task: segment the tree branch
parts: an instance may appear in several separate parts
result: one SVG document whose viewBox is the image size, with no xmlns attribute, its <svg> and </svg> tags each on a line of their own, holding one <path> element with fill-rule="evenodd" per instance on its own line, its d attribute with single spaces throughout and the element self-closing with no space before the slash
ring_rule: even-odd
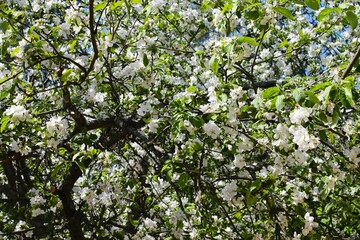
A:
<svg viewBox="0 0 360 240">
<path fill-rule="evenodd" d="M 90 0 L 89 3 L 89 11 L 90 17 L 89 15 L 90 33 L 91 41 L 93 48 L 93 50 L 94 54 L 89 67 L 85 73 L 85 74 L 83 77 L 83 79 L 85 79 L 93 69 L 96 61 L 98 57 L 98 48 L 96 40 L 97 30 L 95 25 L 94 12 L 94 0 Z"/>
<path fill-rule="evenodd" d="M 341 77 L 341 79 L 345 79 L 350 73 L 355 64 L 359 58 L 360 56 L 360 46 L 359 46 L 357 51 L 355 55 L 351 61 L 348 66 L 345 70 Z"/>
<path fill-rule="evenodd" d="M 257 56 L 259 52 L 260 48 L 262 44 L 262 42 L 267 31 L 265 29 L 261 37 L 259 45 L 257 47 L 253 61 L 251 68 L 250 75 L 251 75 L 251 79 L 250 79 L 252 83 L 253 87 L 255 84 L 255 80 L 253 76 L 254 72 L 254 68 L 256 61 Z"/>
</svg>

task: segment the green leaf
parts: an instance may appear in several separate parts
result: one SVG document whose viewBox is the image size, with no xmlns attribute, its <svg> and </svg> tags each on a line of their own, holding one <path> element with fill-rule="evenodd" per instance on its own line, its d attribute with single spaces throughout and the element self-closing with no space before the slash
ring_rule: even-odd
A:
<svg viewBox="0 0 360 240">
<path fill-rule="evenodd" d="M 349 76 L 347 77 L 343 80 L 341 82 L 341 86 L 346 87 L 348 87 L 353 88 L 355 83 L 355 79 L 354 76 Z"/>
<path fill-rule="evenodd" d="M 64 71 L 61 77 L 61 80 L 64 82 L 66 82 L 68 77 L 69 77 L 69 75 L 74 71 L 72 69 L 68 69 Z"/>
<path fill-rule="evenodd" d="M 334 207 L 334 203 L 333 202 L 329 202 L 331 203 L 326 204 L 324 210 L 324 211 L 326 214 L 330 212 L 330 210 Z"/>
<path fill-rule="evenodd" d="M 319 134 L 318 135 L 321 140 L 326 141 L 328 140 L 328 138 L 325 130 L 319 130 Z"/>
<path fill-rule="evenodd" d="M 334 100 L 337 95 L 337 87 L 335 85 L 331 85 L 329 86 L 325 89 L 323 94 L 324 98 L 324 100 L 328 100 L 330 97 L 330 100 Z"/>
<path fill-rule="evenodd" d="M 294 98 L 297 103 L 303 102 L 302 101 L 306 96 L 304 90 L 300 88 L 298 88 L 294 90 L 293 93 L 292 92 Z"/>
<path fill-rule="evenodd" d="M 303 1 L 297 0 L 292 0 L 293 3 L 304 6 L 305 5 Z"/>
<path fill-rule="evenodd" d="M 229 11 L 233 8 L 233 4 L 226 3 L 226 5 L 225 3 L 222 9 L 222 12 L 223 14 Z"/>
<path fill-rule="evenodd" d="M 60 162 L 61 163 L 56 164 L 52 171 L 51 170 L 51 175 L 52 177 L 56 177 L 61 170 L 64 169 L 64 163 Z"/>
<path fill-rule="evenodd" d="M 217 57 L 218 56 L 213 55 L 209 62 L 209 63 L 210 68 L 214 71 L 215 75 L 218 71 L 219 65 L 219 61 Z"/>
<path fill-rule="evenodd" d="M 238 38 L 237 41 L 239 44 L 243 43 L 247 43 L 254 46 L 258 46 L 259 44 L 254 38 L 243 36 L 242 36 Z"/>
<path fill-rule="evenodd" d="M 77 42 L 78 41 L 74 39 L 74 40 L 69 41 L 69 46 L 70 44 L 69 48 L 72 52 L 75 48 Z"/>
<path fill-rule="evenodd" d="M 306 94 L 308 96 L 308 100 L 309 100 L 312 106 L 309 107 L 311 107 L 316 104 L 320 103 L 320 101 L 316 95 L 312 92 L 311 91 L 307 91 Z"/>
<path fill-rule="evenodd" d="M 263 98 L 265 99 L 269 99 L 274 97 L 278 95 L 280 91 L 278 87 L 273 87 L 266 89 L 263 93 Z"/>
<path fill-rule="evenodd" d="M 349 23 L 353 30 L 354 29 L 358 26 L 358 19 L 356 15 L 353 11 L 347 11 L 346 14 L 346 19 Z"/>
<path fill-rule="evenodd" d="M 205 122 L 204 121 L 201 116 L 190 116 L 189 119 L 190 122 L 194 127 L 199 128 L 203 126 Z"/>
<path fill-rule="evenodd" d="M 352 108 L 353 107 L 355 106 L 355 103 L 353 99 L 352 90 L 350 87 L 347 87 L 343 88 L 343 89 L 346 99 Z"/>
<path fill-rule="evenodd" d="M 3 32 L 4 34 L 9 28 L 9 23 L 5 21 L 4 21 L 0 23 L 0 28 Z"/>
<path fill-rule="evenodd" d="M 117 8 L 122 6 L 123 2 L 124 1 L 118 1 L 114 3 L 113 2 L 110 8 L 112 10 L 116 9 Z"/>
<path fill-rule="evenodd" d="M 165 163 L 160 172 L 162 173 L 168 168 L 169 164 L 168 162 L 166 163 Z"/>
<path fill-rule="evenodd" d="M 281 14 L 287 18 L 292 19 L 290 20 L 294 20 L 295 19 L 290 10 L 286 8 L 280 7 L 274 7 L 273 10 Z"/>
<path fill-rule="evenodd" d="M 327 115 L 325 115 L 325 113 L 321 111 L 321 112 L 318 113 L 318 117 L 321 121 L 325 123 L 325 124 L 328 123 Z"/>
<path fill-rule="evenodd" d="M 250 189 L 250 193 L 251 192 L 256 189 L 260 188 L 261 184 L 261 179 L 259 179 L 255 180 L 255 181 L 251 183 Z"/>
<path fill-rule="evenodd" d="M 305 0 L 305 4 L 309 7 L 314 10 L 318 10 L 320 6 L 320 0 Z"/>
<path fill-rule="evenodd" d="M 132 4 L 141 4 L 142 2 L 142 0 L 131 0 Z"/>
<path fill-rule="evenodd" d="M 11 57 L 13 57 L 20 51 L 21 47 L 19 46 L 20 47 L 16 47 L 11 53 Z"/>
<path fill-rule="evenodd" d="M 180 188 L 181 189 L 185 189 L 187 186 L 190 178 L 189 175 L 185 172 L 183 172 L 180 176 L 177 182 Z"/>
<path fill-rule="evenodd" d="M 285 101 L 285 96 L 283 95 L 279 95 L 276 100 L 276 108 L 279 112 L 280 111 L 285 107 L 285 104 L 284 99 Z"/>
<path fill-rule="evenodd" d="M 245 11 L 250 9 L 255 8 L 262 5 L 261 3 L 255 3 L 253 4 L 252 4 L 248 6 L 243 9 Z"/>
<path fill-rule="evenodd" d="M 85 173 L 86 169 L 86 168 L 85 164 L 81 161 L 77 161 L 75 160 L 74 162 L 79 168 L 83 174 Z"/>
<path fill-rule="evenodd" d="M 341 115 L 340 109 L 339 105 L 336 105 L 333 110 L 332 121 L 332 126 L 336 126 L 338 122 Z"/>
<path fill-rule="evenodd" d="M 98 4 L 94 7 L 94 11 L 96 11 L 94 12 L 99 11 L 103 9 L 107 6 L 107 3 L 106 2 L 102 2 Z"/>
<path fill-rule="evenodd" d="M 0 132 L 2 133 L 5 129 L 8 123 L 10 118 L 9 116 L 6 116 L 1 119 L 1 123 Z"/>
<path fill-rule="evenodd" d="M 143 63 L 145 67 L 149 64 L 149 60 L 146 54 L 144 54 L 143 57 Z"/>
<path fill-rule="evenodd" d="M 310 91 L 314 93 L 315 92 L 319 90 L 321 90 L 329 86 L 330 85 L 332 84 L 328 82 L 324 82 L 326 83 L 321 83 L 317 84 L 310 89 Z"/>
<path fill-rule="evenodd" d="M 246 201 L 249 206 L 252 206 L 257 200 L 256 194 L 255 196 L 251 195 L 251 191 L 247 191 L 245 198 Z"/>
<path fill-rule="evenodd" d="M 279 46 L 279 48 L 281 48 L 289 45 L 288 41 L 286 39 L 282 42 L 281 43 Z"/>
<path fill-rule="evenodd" d="M 196 93 L 197 89 L 196 86 L 189 86 L 186 90 L 186 92 L 192 93 Z"/>
<path fill-rule="evenodd" d="M 255 10 L 256 11 L 249 11 L 245 12 L 245 17 L 248 19 L 253 20 L 257 20 L 255 19 L 259 18 L 260 14 L 259 11 Z"/>
<path fill-rule="evenodd" d="M 320 21 L 326 17 L 327 16 L 336 11 L 335 9 L 331 8 L 326 8 L 322 10 L 321 11 L 318 16 L 318 21 Z"/>
</svg>

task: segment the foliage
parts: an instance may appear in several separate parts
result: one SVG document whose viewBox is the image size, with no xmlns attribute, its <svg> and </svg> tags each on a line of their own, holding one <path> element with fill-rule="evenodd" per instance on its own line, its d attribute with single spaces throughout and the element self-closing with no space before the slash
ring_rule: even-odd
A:
<svg viewBox="0 0 360 240">
<path fill-rule="evenodd" d="M 360 152 L 358 134 L 360 126 L 358 77 L 360 70 L 358 60 L 360 55 L 358 18 L 360 11 L 357 1 L 341 1 L 299 0 L 295 1 L 223 0 L 184 1 L 170 0 L 49 0 L 6 0 L 0 2 L 0 114 L 1 118 L 0 159 L 0 228 L 2 239 L 325 239 L 358 239 L 360 226 L 359 170 Z"/>
</svg>

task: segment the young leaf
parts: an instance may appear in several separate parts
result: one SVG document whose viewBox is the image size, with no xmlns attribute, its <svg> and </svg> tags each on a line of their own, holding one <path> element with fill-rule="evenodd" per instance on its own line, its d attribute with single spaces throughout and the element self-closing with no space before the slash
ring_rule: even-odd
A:
<svg viewBox="0 0 360 240">
<path fill-rule="evenodd" d="M 191 116 L 190 115 L 189 120 L 193 126 L 197 127 L 198 128 L 202 127 L 204 124 L 205 123 L 201 116 Z"/>
<path fill-rule="evenodd" d="M 312 106 L 316 104 L 320 103 L 320 101 L 316 95 L 312 92 L 311 91 L 307 91 L 306 94 L 311 104 L 311 106 Z"/>
<path fill-rule="evenodd" d="M 110 8 L 112 10 L 116 9 L 117 8 L 122 6 L 123 2 L 124 1 L 118 1 L 114 3 L 113 3 Z"/>
<path fill-rule="evenodd" d="M 323 96 L 324 100 L 328 100 L 328 99 L 330 95 L 330 93 L 333 89 L 333 85 L 329 85 L 331 86 L 326 87 L 324 91 Z"/>
<path fill-rule="evenodd" d="M 285 101 L 284 103 L 285 97 L 284 95 L 279 95 L 276 100 L 276 103 L 275 106 L 276 104 L 276 108 L 279 112 L 280 111 L 285 107 Z"/>
<path fill-rule="evenodd" d="M 318 21 L 320 21 L 326 17 L 327 16 L 336 11 L 334 10 L 336 9 L 330 8 L 326 8 L 322 10 L 321 11 L 318 16 Z"/>
<path fill-rule="evenodd" d="M 332 121 L 332 126 L 336 126 L 338 122 L 341 115 L 340 109 L 339 105 L 336 105 L 333 110 Z"/>
<path fill-rule="evenodd" d="M 274 97 L 278 95 L 279 91 L 279 88 L 277 87 L 273 87 L 266 89 L 263 93 L 263 98 L 265 99 L 269 99 Z"/>
<path fill-rule="evenodd" d="M 289 9 L 277 6 L 278 7 L 274 7 L 273 10 L 292 20 L 294 20 L 295 19 L 290 10 Z"/>
<path fill-rule="evenodd" d="M 94 11 L 96 11 L 94 12 L 99 11 L 105 8 L 107 4 L 106 2 L 102 2 L 98 4 L 94 7 Z"/>
<path fill-rule="evenodd" d="M 354 29 L 358 26 L 358 20 L 356 14 L 352 11 L 347 11 L 346 14 L 346 19 L 349 23 L 353 30 Z"/>
<path fill-rule="evenodd" d="M 258 46 L 259 44 L 254 38 L 243 36 L 241 36 L 241 37 L 237 39 L 237 41 L 239 44 L 243 43 L 247 43 L 254 46 Z"/>
<path fill-rule="evenodd" d="M 5 129 L 8 123 L 10 118 L 9 116 L 6 116 L 1 119 L 1 123 L 0 132 L 2 133 Z"/>
<path fill-rule="evenodd" d="M 21 47 L 20 46 L 15 48 L 14 49 L 11 53 L 11 57 L 13 57 L 20 51 Z"/>
<path fill-rule="evenodd" d="M 315 91 L 321 90 L 329 86 L 330 85 L 332 84 L 328 82 L 323 82 L 325 83 L 319 83 L 313 86 L 310 90 L 312 93 L 317 92 Z"/>
<path fill-rule="evenodd" d="M 347 101 L 352 107 L 355 106 L 355 103 L 353 99 L 352 91 L 350 87 L 347 87 L 343 88 L 344 93 Z"/>
<path fill-rule="evenodd" d="M 145 67 L 149 64 L 149 60 L 146 54 L 144 54 L 143 57 L 143 63 Z"/>
<path fill-rule="evenodd" d="M 304 99 L 306 95 L 305 94 L 304 90 L 300 88 L 298 88 L 293 91 L 293 96 L 296 102 L 299 103 Z"/>
<path fill-rule="evenodd" d="M 305 0 L 305 4 L 309 7 L 314 10 L 318 10 L 320 6 L 320 0 Z"/>
<path fill-rule="evenodd" d="M 213 55 L 209 62 L 210 69 L 211 68 L 214 72 L 216 74 L 218 72 L 219 62 L 218 58 L 214 55 Z"/>
<path fill-rule="evenodd" d="M 65 82 L 66 82 L 68 77 L 69 77 L 69 75 L 74 71 L 71 69 L 67 69 L 62 73 L 61 80 Z"/>
</svg>

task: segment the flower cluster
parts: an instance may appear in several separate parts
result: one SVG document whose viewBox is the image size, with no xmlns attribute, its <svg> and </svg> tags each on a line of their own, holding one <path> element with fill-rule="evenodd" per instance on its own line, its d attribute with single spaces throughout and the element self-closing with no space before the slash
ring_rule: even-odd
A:
<svg viewBox="0 0 360 240">
<path fill-rule="evenodd" d="M 318 226 L 318 223 L 314 222 L 314 217 L 313 217 L 307 212 L 304 217 L 305 221 L 305 225 L 303 229 L 302 230 L 302 234 L 305 236 L 307 236 L 312 230 Z"/>
<path fill-rule="evenodd" d="M 4 114 L 8 116 L 11 116 L 11 121 L 16 125 L 17 125 L 21 122 L 23 122 L 30 119 L 31 117 L 29 110 L 25 109 L 25 107 L 24 106 L 16 105 L 12 105 L 11 107 L 5 110 Z"/>
</svg>

